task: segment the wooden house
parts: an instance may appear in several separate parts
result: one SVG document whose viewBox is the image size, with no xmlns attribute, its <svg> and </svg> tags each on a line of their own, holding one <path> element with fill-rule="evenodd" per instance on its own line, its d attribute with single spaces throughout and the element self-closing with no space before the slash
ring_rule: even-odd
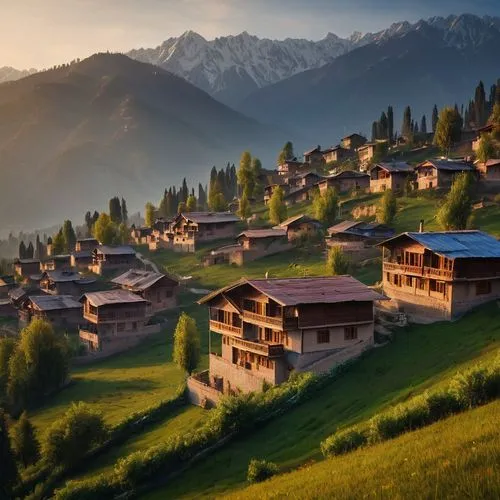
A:
<svg viewBox="0 0 500 500">
<path fill-rule="evenodd" d="M 323 158 L 326 163 L 340 163 L 350 159 L 354 158 L 355 156 L 354 150 L 349 148 L 345 148 L 339 145 L 329 148 L 323 151 Z"/>
<path fill-rule="evenodd" d="M 174 236 L 173 241 L 173 247 L 175 251 L 186 252 L 194 252 L 197 243 L 235 237 L 237 233 L 237 224 L 240 220 L 237 216 L 229 212 L 192 212 L 178 214 L 172 223 L 171 229 Z"/>
<path fill-rule="evenodd" d="M 129 246 L 120 246 L 100 245 L 92 251 L 92 264 L 89 269 L 96 274 L 102 275 L 104 273 L 108 272 L 123 271 L 129 268 L 133 268 L 136 263 L 136 254 L 134 249 Z"/>
<path fill-rule="evenodd" d="M 87 348 L 89 352 L 102 352 L 113 353 L 130 347 L 149 334 L 160 332 L 160 324 L 148 324 L 149 319 L 148 312 L 148 301 L 138 294 L 121 289 L 98 292 L 86 293 L 79 299 L 83 306 L 83 317 L 86 323 L 81 325 L 79 332 L 80 340 Z"/>
<path fill-rule="evenodd" d="M 417 320 L 450 320 L 456 318 L 479 304 L 500 298 L 500 242 L 486 233 L 478 231 L 451 231 L 447 232 L 407 232 L 379 244 L 383 249 L 383 287 L 385 294 L 391 298 L 395 307 Z"/>
<path fill-rule="evenodd" d="M 152 228 L 145 226 L 139 227 L 132 227 L 130 234 L 131 239 L 133 243 L 137 245 L 148 244 L 151 238 L 153 232 Z"/>
<path fill-rule="evenodd" d="M 62 254 L 60 255 L 52 255 L 41 261 L 40 269 L 42 272 L 46 271 L 50 271 L 67 269 L 71 268 L 71 254 Z"/>
<path fill-rule="evenodd" d="M 222 355 L 211 354 L 209 360 L 209 371 L 189 380 L 188 385 L 192 402 L 199 404 L 205 398 L 216 403 L 217 394 L 236 394 L 240 392 L 261 391 L 265 383 L 273 385 L 286 381 L 292 370 L 298 371 L 309 370 L 320 372 L 329 370 L 342 360 L 355 356 L 374 343 L 374 301 L 384 298 L 349 275 L 323 278 L 259 279 L 248 280 L 244 279 L 214 292 L 199 301 L 209 307 L 209 330 L 222 336 Z"/>
<path fill-rule="evenodd" d="M 295 158 L 295 159 L 286 160 L 286 161 L 279 165 L 277 169 L 280 176 L 285 177 L 294 176 L 304 168 L 311 169 L 306 163 L 305 168 L 303 162 L 299 161 Z"/>
<path fill-rule="evenodd" d="M 305 214 L 301 214 L 296 216 L 288 218 L 277 226 L 276 229 L 280 229 L 286 231 L 287 238 L 290 242 L 306 237 L 313 237 L 317 235 L 323 226 L 319 221 Z"/>
<path fill-rule="evenodd" d="M 364 192 L 368 190 L 370 185 L 370 176 L 365 173 L 351 170 L 347 170 L 324 178 L 317 183 L 321 194 L 330 187 L 334 188 L 338 193 L 357 192 Z"/>
<path fill-rule="evenodd" d="M 18 311 L 20 327 L 24 327 L 34 319 L 43 319 L 50 322 L 57 328 L 76 328 L 82 320 L 82 305 L 71 296 L 67 295 L 30 295 L 21 303 Z"/>
<path fill-rule="evenodd" d="M 487 134 L 490 134 L 493 130 L 493 126 L 492 124 L 488 124 L 476 130 L 476 134 L 474 139 L 472 141 L 472 150 L 476 153 L 479 148 L 480 142 L 483 136 Z"/>
<path fill-rule="evenodd" d="M 14 276 L 8 275 L 0 275 L 0 299 L 7 299 L 11 290 L 17 287 L 17 285 Z"/>
<path fill-rule="evenodd" d="M 79 297 L 86 291 L 88 291 L 96 282 L 96 278 L 86 277 L 72 270 L 55 270 L 53 271 L 45 271 L 42 275 L 40 282 L 40 289 L 47 294 L 56 295 L 65 295 Z"/>
<path fill-rule="evenodd" d="M 88 269 L 92 265 L 93 261 L 93 255 L 92 250 L 83 250 L 79 251 L 75 251 L 71 253 L 70 260 L 70 267 L 82 270 Z"/>
<path fill-rule="evenodd" d="M 287 184 L 289 187 L 289 193 L 305 188 L 311 188 L 324 178 L 320 175 L 314 172 L 303 172 L 296 175 L 287 179 Z"/>
<path fill-rule="evenodd" d="M 342 148 L 355 151 L 360 147 L 367 143 L 366 137 L 356 133 L 347 136 L 341 139 L 341 146 Z"/>
<path fill-rule="evenodd" d="M 77 239 L 75 246 L 75 252 L 79 252 L 88 251 L 90 252 L 96 248 L 99 244 L 98 240 L 94 238 L 79 238 L 81 239 Z"/>
<path fill-rule="evenodd" d="M 415 169 L 417 177 L 417 186 L 419 190 L 445 188 L 449 188 L 453 182 L 454 178 L 459 174 L 463 172 L 474 174 L 475 170 L 473 166 L 468 163 L 460 161 L 444 160 L 428 160 L 418 165 Z"/>
<path fill-rule="evenodd" d="M 485 162 L 476 162 L 475 166 L 480 176 L 480 179 L 484 181 L 500 181 L 500 159 L 490 159 Z"/>
<path fill-rule="evenodd" d="M 304 187 L 293 190 L 289 189 L 286 193 L 284 197 L 284 201 L 285 205 L 290 206 L 294 205 L 298 203 L 302 203 L 307 201 L 311 199 L 312 189 L 311 187 Z"/>
<path fill-rule="evenodd" d="M 171 276 L 156 272 L 136 269 L 132 269 L 119 276 L 110 281 L 123 289 L 137 294 L 143 298 L 148 302 L 147 311 L 150 315 L 173 308 L 177 305 L 177 295 L 179 283 L 176 279 Z"/>
<path fill-rule="evenodd" d="M 319 144 L 318 146 L 308 151 L 304 152 L 304 163 L 311 169 L 315 169 L 320 168 L 324 165 L 325 161 L 323 158 L 323 152 Z"/>
<path fill-rule="evenodd" d="M 14 262 L 14 271 L 16 275 L 24 279 L 28 278 L 32 275 L 39 274 L 41 265 L 40 260 L 36 259 L 16 259 Z"/>
<path fill-rule="evenodd" d="M 412 166 L 405 162 L 392 162 L 388 163 L 379 163 L 373 166 L 369 171 L 370 179 L 370 192 L 375 193 L 390 190 L 397 192 L 403 192 L 409 180 L 411 183 L 413 180 L 414 170 Z"/>
</svg>

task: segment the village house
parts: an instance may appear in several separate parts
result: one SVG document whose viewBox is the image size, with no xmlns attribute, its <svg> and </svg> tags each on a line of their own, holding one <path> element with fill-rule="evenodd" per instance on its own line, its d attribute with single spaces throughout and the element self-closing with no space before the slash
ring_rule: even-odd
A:
<svg viewBox="0 0 500 500">
<path fill-rule="evenodd" d="M 347 170 L 324 178 L 317 183 L 321 194 L 324 192 L 330 187 L 334 188 L 338 193 L 357 192 L 364 192 L 368 190 L 370 185 L 370 177 L 368 174 L 351 170 Z"/>
<path fill-rule="evenodd" d="M 383 249 L 383 288 L 386 295 L 392 299 L 392 304 L 411 318 L 418 321 L 455 319 L 467 311 L 482 303 L 500 298 L 500 242 L 491 236 L 480 231 L 451 231 L 447 232 L 410 232 L 402 234 L 379 244 Z"/>
<path fill-rule="evenodd" d="M 320 181 L 324 177 L 314 172 L 303 172 L 305 173 L 300 173 L 295 176 L 288 178 L 287 183 L 291 192 L 305 188 L 311 188 Z"/>
<path fill-rule="evenodd" d="M 71 296 L 67 295 L 29 295 L 20 304 L 18 312 L 20 326 L 24 327 L 30 323 L 33 319 L 43 319 L 50 322 L 55 328 L 76 328 L 82 320 L 82 305 Z"/>
<path fill-rule="evenodd" d="M 40 268 L 41 272 L 48 271 L 58 270 L 65 269 L 71 269 L 71 254 L 64 254 L 62 255 L 53 255 L 41 261 Z"/>
<path fill-rule="evenodd" d="M 301 214 L 287 219 L 275 227 L 275 229 L 280 229 L 286 231 L 287 238 L 290 242 L 306 237 L 313 237 L 317 235 L 322 228 L 322 224 L 317 220 L 305 214 Z"/>
<path fill-rule="evenodd" d="M 323 151 L 323 158 L 326 164 L 333 163 L 340 163 L 355 157 L 355 152 L 351 149 L 345 148 L 339 145 L 336 146 Z"/>
<path fill-rule="evenodd" d="M 352 150 L 356 150 L 360 147 L 367 143 L 366 137 L 356 133 L 354 133 L 345 137 L 341 139 L 341 147 L 345 149 Z"/>
<path fill-rule="evenodd" d="M 323 153 L 319 144 L 317 147 L 305 152 L 304 153 L 304 162 L 310 169 L 314 169 L 321 168 L 325 162 L 323 158 Z"/>
<path fill-rule="evenodd" d="M 101 275 L 108 272 L 123 271 L 129 268 L 135 267 L 136 263 L 136 254 L 134 249 L 129 246 L 121 246 L 101 245 L 92 250 L 92 263 L 89 269 L 96 274 Z"/>
<path fill-rule="evenodd" d="M 379 163 L 373 166 L 370 170 L 370 192 L 375 193 L 390 190 L 397 192 L 403 192 L 408 182 L 413 180 L 414 169 L 411 165 L 405 162 L 392 162 L 388 163 Z"/>
<path fill-rule="evenodd" d="M 476 171 L 473 166 L 467 163 L 461 161 L 443 160 L 428 160 L 416 166 L 415 170 L 417 175 L 417 186 L 419 190 L 443 188 L 450 188 L 455 177 L 462 172 L 467 172 L 472 174 Z"/>
<path fill-rule="evenodd" d="M 42 275 L 40 281 L 40 289 L 47 294 L 58 295 L 66 295 L 78 297 L 81 295 L 96 283 L 96 278 L 86 277 L 72 270 L 55 270 L 53 271 L 45 271 Z"/>
<path fill-rule="evenodd" d="M 4 299 L 8 298 L 9 294 L 9 292 L 13 289 L 17 287 L 17 285 L 14 276 L 6 275 L 0 275 L 0 299 Z"/>
<path fill-rule="evenodd" d="M 160 324 L 148 324 L 149 318 L 148 313 L 148 301 L 139 295 L 123 289 L 117 289 L 100 292 L 85 293 L 79 300 L 83 305 L 83 318 L 87 323 L 80 326 L 79 334 L 80 340 L 87 348 L 89 352 L 105 352 L 109 354 L 129 348 L 138 343 L 141 339 L 150 334 L 160 332 Z"/>
<path fill-rule="evenodd" d="M 16 275 L 24 279 L 28 279 L 32 275 L 40 273 L 40 268 L 41 264 L 39 259 L 16 259 L 14 262 L 14 271 Z"/>
<path fill-rule="evenodd" d="M 75 246 L 75 252 L 90 251 L 94 250 L 99 244 L 98 240 L 94 238 L 79 238 L 81 239 L 77 239 Z"/>
<path fill-rule="evenodd" d="M 153 230 L 152 228 L 145 226 L 140 227 L 132 227 L 130 234 L 131 240 L 132 238 L 133 243 L 137 245 L 148 244 L 151 239 L 152 234 Z"/>
<path fill-rule="evenodd" d="M 264 202 L 266 206 L 269 202 L 275 190 L 280 186 L 283 191 L 285 196 L 289 194 L 290 190 L 290 186 L 287 184 L 282 183 L 284 184 L 272 184 L 264 187 Z"/>
<path fill-rule="evenodd" d="M 110 281 L 112 283 L 119 286 L 123 289 L 139 295 L 147 301 L 147 314 L 150 315 L 173 308 L 177 305 L 177 294 L 179 282 L 172 277 L 158 272 L 144 270 L 132 269 L 119 276 Z"/>
<path fill-rule="evenodd" d="M 372 222 L 346 220 L 331 227 L 327 230 L 328 237 L 326 241 L 328 247 L 340 246 L 345 253 L 358 260 L 376 257 L 380 254 L 380 249 L 374 246 L 382 241 L 394 236 L 394 230 L 386 225 Z"/>
<path fill-rule="evenodd" d="M 229 212 L 192 212 L 178 214 L 172 223 L 171 228 L 174 235 L 173 244 L 174 251 L 187 252 L 194 252 L 197 243 L 235 237 L 237 233 L 237 224 L 240 220 L 237 216 Z"/>
<path fill-rule="evenodd" d="M 493 124 L 489 124 L 477 129 L 475 138 L 472 142 L 472 151 L 476 153 L 479 148 L 480 142 L 483 136 L 492 132 L 493 130 Z"/>
<path fill-rule="evenodd" d="M 500 181 L 500 159 L 490 159 L 485 162 L 476 162 L 475 166 L 480 175 L 480 179 L 484 181 Z"/>
<path fill-rule="evenodd" d="M 211 293 L 198 302 L 209 307 L 209 330 L 222 336 L 222 355 L 210 353 L 209 370 L 189 379 L 188 384 L 191 400 L 194 404 L 216 403 L 219 395 L 262 390 L 265 384 L 274 385 L 286 381 L 292 371 L 327 371 L 337 364 L 359 354 L 374 344 L 374 301 L 384 298 L 349 275 L 321 278 L 259 279 L 248 280 L 244 279 Z"/>
<path fill-rule="evenodd" d="M 80 251 L 75 251 L 71 253 L 70 260 L 70 267 L 75 268 L 82 270 L 86 270 L 91 266 L 93 261 L 93 257 L 92 250 L 82 250 Z"/>
<path fill-rule="evenodd" d="M 303 187 L 293 190 L 288 190 L 284 197 L 284 202 L 286 206 L 291 206 L 300 203 L 305 202 L 311 199 L 312 189 L 311 187 Z"/>
<path fill-rule="evenodd" d="M 296 175 L 304 166 L 303 162 L 299 161 L 295 158 L 296 159 L 286 160 L 282 164 L 278 165 L 278 174 L 283 177 L 287 177 Z M 311 168 L 308 165 L 305 166 L 309 169 Z"/>
</svg>

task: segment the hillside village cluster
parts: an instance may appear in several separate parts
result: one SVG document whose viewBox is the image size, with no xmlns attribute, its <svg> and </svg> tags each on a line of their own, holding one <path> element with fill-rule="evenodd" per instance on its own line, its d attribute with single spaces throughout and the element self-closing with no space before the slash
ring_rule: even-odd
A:
<svg viewBox="0 0 500 500">
<path fill-rule="evenodd" d="M 191 376 L 188 380 L 191 401 L 202 406 L 216 405 L 221 395 L 261 390 L 265 384 L 275 385 L 287 380 L 292 371 L 324 372 L 375 345 L 376 318 L 388 312 L 413 321 L 452 320 L 480 304 L 500 297 L 500 243 L 493 237 L 476 230 L 426 232 L 422 222 L 418 231 L 396 235 L 389 225 L 361 220 L 344 220 L 326 229 L 325 247 L 339 246 L 355 260 L 382 254 L 382 280 L 379 287 L 369 287 L 350 276 L 242 279 L 209 294 L 198 302 L 208 307 L 210 331 L 221 336 L 221 354 L 210 353 L 209 369 Z M 0 281 L 0 316 L 18 316 L 20 328 L 35 318 L 44 318 L 58 328 L 77 330 L 88 362 L 131 348 L 147 336 L 162 329 L 158 314 L 176 307 L 180 279 L 158 271 L 156 266 L 136 252 L 133 245 L 148 245 L 150 252 L 166 249 L 190 254 L 208 242 L 233 239 L 234 243 L 213 249 L 202 257 L 202 266 L 225 264 L 241 266 L 248 262 L 292 249 L 306 238 L 322 238 L 323 224 L 304 213 L 290 218 L 273 227 L 242 229 L 242 220 L 234 211 L 214 212 L 181 212 L 170 220 L 158 217 L 151 227 L 131 227 L 130 245 L 103 245 L 94 238 L 79 239 L 69 255 L 53 255 L 50 242 L 45 249 L 43 259 L 17 259 L 14 263 L 15 276 L 3 276 Z M 262 176 L 266 182 L 263 202 L 267 204 L 278 185 L 285 192 L 284 202 L 289 205 L 310 200 L 313 187 L 321 192 L 333 187 L 337 193 L 378 193 L 386 191 L 448 189 L 457 175 L 463 172 L 471 173 L 476 181 L 494 187 L 500 185 L 500 159 L 474 164 L 467 160 L 430 159 L 415 166 L 400 161 L 374 162 L 373 158 L 382 141 L 369 143 L 362 135 L 354 134 L 342 139 L 340 146 L 322 150 L 319 146 L 304 153 L 303 162 L 293 158 L 285 160 L 273 171 L 263 171 Z M 358 159 L 360 170 L 333 171 L 324 176 L 325 164 L 335 164 L 354 158 Z M 483 126 L 472 139 L 471 150 L 475 150 L 482 134 L 490 130 Z"/>
</svg>

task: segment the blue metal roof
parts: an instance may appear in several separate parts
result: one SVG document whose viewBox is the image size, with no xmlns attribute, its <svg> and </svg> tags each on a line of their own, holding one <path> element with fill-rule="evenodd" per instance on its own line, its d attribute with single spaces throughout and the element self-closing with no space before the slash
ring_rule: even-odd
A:
<svg viewBox="0 0 500 500">
<path fill-rule="evenodd" d="M 404 233 L 430 250 L 436 253 L 451 259 L 462 258 L 500 258 L 500 242 L 492 236 L 480 231 L 448 231 L 446 232 L 412 232 Z"/>
</svg>

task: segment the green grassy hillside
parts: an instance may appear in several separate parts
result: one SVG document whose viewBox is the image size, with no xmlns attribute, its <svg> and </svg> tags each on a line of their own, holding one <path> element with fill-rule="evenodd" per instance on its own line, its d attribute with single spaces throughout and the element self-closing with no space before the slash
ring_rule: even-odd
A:
<svg viewBox="0 0 500 500">
<path fill-rule="evenodd" d="M 488 405 L 445 420 L 418 431 L 408 433 L 394 440 L 316 464 L 303 467 L 297 471 L 279 476 L 265 482 L 231 494 L 227 498 L 240 499 L 302 498 L 307 499 L 334 498 L 341 499 L 364 498 L 399 498 L 404 499 L 445 498 L 468 499 L 500 498 L 500 428 L 497 423 L 500 412 L 500 400 Z"/>
<path fill-rule="evenodd" d="M 391 344 L 371 351 L 345 374 L 304 404 L 271 422 L 260 430 L 225 447 L 215 455 L 194 466 L 172 482 L 169 486 L 154 492 L 144 498 L 158 500 L 165 498 L 192 498 L 204 495 L 217 496 L 234 488 L 241 488 L 245 483 L 247 464 L 252 457 L 265 458 L 275 462 L 284 468 L 292 468 L 321 458 L 319 443 L 338 428 L 364 421 L 386 407 L 402 401 L 429 388 L 442 384 L 457 371 L 474 362 L 489 359 L 496 355 L 500 346 L 500 312 L 496 304 L 490 304 L 468 315 L 456 323 L 439 323 L 423 326 L 412 326 L 400 331 Z"/>
</svg>

